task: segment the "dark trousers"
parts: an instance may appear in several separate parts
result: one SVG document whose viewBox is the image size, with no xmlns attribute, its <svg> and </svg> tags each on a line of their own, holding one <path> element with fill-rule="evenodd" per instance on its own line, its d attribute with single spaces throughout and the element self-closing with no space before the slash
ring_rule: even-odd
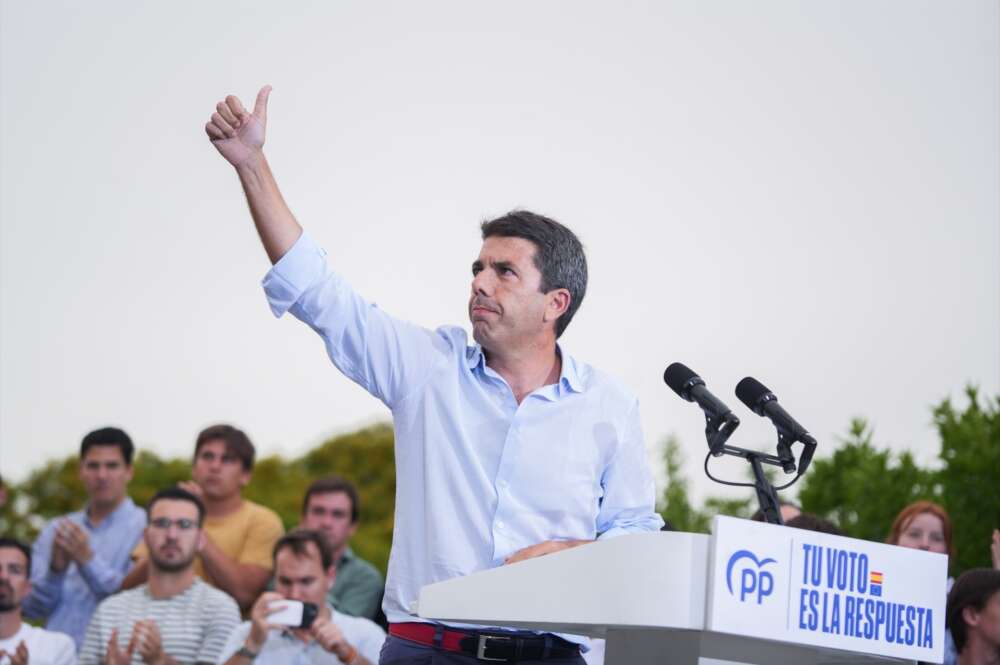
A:
<svg viewBox="0 0 1000 665">
<path fill-rule="evenodd" d="M 386 638 L 380 656 L 379 665 L 489 665 L 492 661 L 482 661 L 471 655 L 437 649 L 391 635 Z M 518 661 L 519 665 L 586 665 L 582 657 L 578 655 L 571 658 L 523 661 Z"/>
</svg>

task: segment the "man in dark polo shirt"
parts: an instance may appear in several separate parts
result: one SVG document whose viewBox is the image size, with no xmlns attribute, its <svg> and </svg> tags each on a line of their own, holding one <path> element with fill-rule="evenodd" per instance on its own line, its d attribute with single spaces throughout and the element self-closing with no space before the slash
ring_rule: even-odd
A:
<svg viewBox="0 0 1000 665">
<path fill-rule="evenodd" d="M 349 545 L 349 541 L 356 531 L 359 523 L 359 503 L 357 491 L 351 483 L 342 477 L 332 475 L 313 482 L 307 490 L 302 504 L 301 527 L 324 533 L 332 550 L 336 569 L 336 576 L 334 584 L 327 596 L 329 602 L 337 611 L 347 615 L 363 617 L 374 620 L 378 616 L 384 589 L 384 581 L 380 572 L 370 563 L 354 554 Z"/>
</svg>

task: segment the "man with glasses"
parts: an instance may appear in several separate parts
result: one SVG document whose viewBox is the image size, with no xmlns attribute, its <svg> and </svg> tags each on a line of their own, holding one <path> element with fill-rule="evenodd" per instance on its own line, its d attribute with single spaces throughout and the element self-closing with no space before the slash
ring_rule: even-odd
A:
<svg viewBox="0 0 1000 665">
<path fill-rule="evenodd" d="M 83 509 L 52 520 L 36 540 L 33 550 L 34 565 L 31 594 L 24 600 L 23 611 L 28 618 L 46 620 L 46 628 L 70 634 L 78 648 L 95 607 L 104 598 L 118 591 L 131 564 L 130 553 L 140 539 L 146 522 L 146 513 L 127 496 L 127 487 L 132 478 L 134 446 L 128 435 L 119 428 L 106 427 L 87 433 L 80 445 L 79 475 L 88 498 Z"/>
<path fill-rule="evenodd" d="M 249 609 L 265 587 L 271 575 L 271 550 L 284 531 L 281 520 L 273 510 L 242 498 L 242 490 L 250 482 L 255 456 L 255 448 L 245 433 L 229 425 L 216 425 L 203 430 L 197 437 L 192 470 L 192 480 L 180 483 L 181 487 L 198 497 L 205 506 L 205 544 L 195 561 L 195 574 L 233 597 L 242 609 Z M 145 580 L 147 550 L 141 543 L 134 553 L 138 562 L 123 586 L 128 588 Z"/>
<path fill-rule="evenodd" d="M 339 612 L 348 615 L 373 619 L 378 615 L 384 589 L 384 584 L 381 574 L 372 564 L 354 554 L 349 545 L 350 540 L 356 532 L 359 520 L 359 500 L 356 488 L 347 479 L 333 475 L 314 481 L 306 491 L 302 506 L 301 527 L 318 531 L 324 535 L 332 551 L 336 577 L 326 600 Z"/>
<path fill-rule="evenodd" d="M 239 611 L 233 599 L 223 592 L 208 585 L 195 575 L 194 562 L 198 551 L 205 547 L 206 537 L 201 527 L 205 516 L 205 508 L 198 497 L 182 488 L 174 487 L 158 492 L 147 505 L 149 523 L 144 532 L 144 541 L 148 551 L 148 583 L 108 598 L 99 605 L 89 624 L 80 654 L 80 664 L 127 665 L 136 657 L 150 665 L 174 665 L 178 663 L 215 663 L 230 634 L 239 623 Z"/>
</svg>

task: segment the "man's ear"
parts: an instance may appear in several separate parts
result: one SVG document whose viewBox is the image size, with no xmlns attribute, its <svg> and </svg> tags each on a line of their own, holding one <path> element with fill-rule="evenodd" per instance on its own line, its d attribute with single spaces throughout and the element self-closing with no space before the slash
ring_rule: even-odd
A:
<svg viewBox="0 0 1000 665">
<path fill-rule="evenodd" d="M 972 606 L 967 606 L 962 609 L 962 620 L 969 626 L 977 627 L 979 623 L 980 613 L 977 609 Z"/>
<path fill-rule="evenodd" d="M 568 289 L 562 288 L 552 290 L 547 295 L 548 301 L 543 321 L 553 321 L 566 312 L 570 305 L 572 297 Z"/>
</svg>

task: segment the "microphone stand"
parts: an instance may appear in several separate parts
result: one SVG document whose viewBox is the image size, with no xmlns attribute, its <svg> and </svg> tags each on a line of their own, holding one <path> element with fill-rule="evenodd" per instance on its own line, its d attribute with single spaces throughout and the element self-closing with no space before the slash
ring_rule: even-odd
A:
<svg viewBox="0 0 1000 665">
<path fill-rule="evenodd" d="M 780 513 L 780 504 L 775 487 L 766 480 L 762 464 L 767 464 L 780 467 L 786 473 L 794 473 L 796 469 L 796 463 L 791 448 L 795 438 L 788 433 L 778 429 L 777 456 L 727 445 L 722 446 L 719 454 L 725 454 L 743 458 L 750 463 L 755 481 L 753 485 L 765 522 L 780 525 L 784 523 Z"/>
<path fill-rule="evenodd" d="M 780 504 L 774 486 L 768 482 L 763 469 L 763 463 L 781 467 L 787 472 L 790 472 L 788 468 L 791 464 L 791 471 L 795 470 L 794 460 L 790 459 L 791 454 L 790 449 L 786 448 L 787 456 L 783 454 L 782 448 L 779 443 L 779 452 L 782 456 L 777 456 L 727 445 L 723 446 L 722 453 L 746 459 L 750 464 L 755 479 L 754 486 L 759 506 L 764 516 L 764 521 L 773 524 L 783 524 L 780 512 Z"/>
</svg>

